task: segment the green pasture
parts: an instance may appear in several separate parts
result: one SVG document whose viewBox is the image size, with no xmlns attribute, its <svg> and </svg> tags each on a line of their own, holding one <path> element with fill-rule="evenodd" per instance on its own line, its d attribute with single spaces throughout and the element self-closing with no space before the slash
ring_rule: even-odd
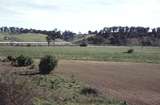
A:
<svg viewBox="0 0 160 105">
<path fill-rule="evenodd" d="M 45 42 L 46 40 L 46 35 L 40 34 L 29 33 L 23 34 L 12 34 L 4 33 L 0 33 L 0 41 L 4 42 L 7 41 L 12 41 L 27 42 Z M 4 37 L 8 37 L 9 39 L 10 40 L 5 40 Z"/>
<path fill-rule="evenodd" d="M 119 47 L 114 46 L 102 47 L 62 47 L 43 47 L 39 46 L 35 47 L 21 47 L 5 46 L 1 46 L 0 49 L 0 56 L 2 57 L 10 55 L 15 56 L 22 54 L 33 57 L 34 58 L 39 58 L 45 55 L 54 55 L 60 59 L 75 60 L 83 60 L 102 61 L 106 61 L 131 62 L 139 62 L 144 63 L 142 62 L 149 63 L 160 63 L 160 48 L 156 47 Z M 123 52 L 126 52 L 129 48 L 133 48 L 134 50 L 134 52 L 130 54 L 126 53 Z"/>
</svg>

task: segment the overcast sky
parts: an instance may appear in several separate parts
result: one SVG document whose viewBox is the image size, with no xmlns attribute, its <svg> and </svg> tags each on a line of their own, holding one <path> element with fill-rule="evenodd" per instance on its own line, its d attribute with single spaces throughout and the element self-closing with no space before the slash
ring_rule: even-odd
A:
<svg viewBox="0 0 160 105">
<path fill-rule="evenodd" d="M 103 27 L 112 26 L 145 26 L 156 27 L 160 26 L 160 0 L 0 0 L 0 26 L 12 26 L 28 28 L 42 29 L 51 30 L 55 28 L 57 28 L 63 31 L 64 30 L 70 30 L 76 32 L 88 32 L 86 31 L 91 30 L 102 29 Z"/>
</svg>

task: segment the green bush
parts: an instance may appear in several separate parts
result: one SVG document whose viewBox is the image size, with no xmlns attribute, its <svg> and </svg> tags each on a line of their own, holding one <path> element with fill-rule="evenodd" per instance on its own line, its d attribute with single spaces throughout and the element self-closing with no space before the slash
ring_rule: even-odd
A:
<svg viewBox="0 0 160 105">
<path fill-rule="evenodd" d="M 83 43 L 80 43 L 80 47 L 87 47 L 89 45 L 85 42 L 81 42 Z"/>
<path fill-rule="evenodd" d="M 89 87 L 85 87 L 81 90 L 81 94 L 86 95 L 90 95 L 97 96 L 98 95 L 98 91 L 96 89 Z"/>
<path fill-rule="evenodd" d="M 42 74 L 49 74 L 53 69 L 54 71 L 54 69 L 57 65 L 58 61 L 55 56 L 46 55 L 45 57 L 44 55 L 43 59 L 42 57 L 39 65 L 39 72 Z"/>
<path fill-rule="evenodd" d="M 31 47 L 31 44 L 27 44 L 27 47 Z"/>
<path fill-rule="evenodd" d="M 7 56 L 7 59 L 10 61 L 12 61 L 13 57 L 11 56 Z"/>
<path fill-rule="evenodd" d="M 129 53 L 129 54 L 134 52 L 134 49 L 130 49 L 126 52 L 128 53 Z"/>
<path fill-rule="evenodd" d="M 7 56 L 7 58 L 9 61 L 13 61 L 11 60 L 16 59 L 12 56 Z"/>
<path fill-rule="evenodd" d="M 32 64 L 33 64 L 33 62 L 32 58 L 31 58 L 27 56 L 21 55 L 17 57 L 16 58 L 16 66 L 21 66 L 19 67 L 24 66 L 28 66 Z"/>
</svg>

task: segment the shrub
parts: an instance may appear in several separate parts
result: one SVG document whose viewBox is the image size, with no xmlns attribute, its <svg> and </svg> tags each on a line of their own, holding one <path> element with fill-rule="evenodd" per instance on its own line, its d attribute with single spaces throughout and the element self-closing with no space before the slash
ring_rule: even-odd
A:
<svg viewBox="0 0 160 105">
<path fill-rule="evenodd" d="M 35 69 L 37 67 L 33 64 L 28 68 L 31 69 Z"/>
<path fill-rule="evenodd" d="M 44 55 L 43 59 L 42 57 L 39 65 L 39 70 L 41 74 L 49 74 L 53 69 L 54 71 L 54 69 L 57 65 L 58 61 L 55 56 L 46 55 L 45 57 Z"/>
<path fill-rule="evenodd" d="M 33 62 L 32 58 L 31 58 L 27 56 L 21 55 L 17 57 L 16 60 L 16 65 L 19 66 L 28 66 L 32 64 L 33 64 Z"/>
<path fill-rule="evenodd" d="M 121 103 L 119 104 L 121 105 L 128 105 L 126 101 L 125 101 Z"/>
<path fill-rule="evenodd" d="M 89 45 L 85 42 L 81 42 L 83 43 L 80 43 L 80 47 L 87 47 Z"/>
<path fill-rule="evenodd" d="M 19 77 L 18 79 L 16 76 L 10 75 L 6 75 L 7 72 L 0 77 L 0 101 L 0 105 L 33 105 L 34 93 L 32 89 L 28 84 L 29 84 L 29 81 L 25 80 L 21 80 L 21 84 L 20 82 L 18 82 Z"/>
<path fill-rule="evenodd" d="M 85 87 L 81 90 L 81 94 L 86 95 L 90 95 L 97 96 L 98 95 L 98 91 L 96 89 L 89 87 Z"/>
<path fill-rule="evenodd" d="M 15 62 L 15 60 L 16 58 L 12 56 L 8 56 L 4 58 L 1 58 L 0 61 L 2 62 Z"/>
<path fill-rule="evenodd" d="M 130 49 L 126 52 L 128 53 L 129 53 L 129 54 L 134 52 L 134 49 Z"/>
<path fill-rule="evenodd" d="M 15 59 L 15 57 L 11 56 L 7 56 L 7 59 L 10 61 L 14 61 Z"/>
<path fill-rule="evenodd" d="M 6 58 L 1 59 L 2 62 L 8 62 L 10 61 Z"/>
<path fill-rule="evenodd" d="M 31 47 L 31 44 L 27 44 L 27 47 Z"/>
</svg>

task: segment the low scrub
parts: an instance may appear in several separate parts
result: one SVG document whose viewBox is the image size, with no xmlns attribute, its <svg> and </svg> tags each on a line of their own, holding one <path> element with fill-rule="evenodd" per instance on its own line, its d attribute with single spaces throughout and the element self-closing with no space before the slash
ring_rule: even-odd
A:
<svg viewBox="0 0 160 105">
<path fill-rule="evenodd" d="M 48 74 L 53 70 L 54 70 L 58 63 L 58 61 L 55 56 L 46 55 L 45 57 L 44 55 L 43 59 L 42 57 L 39 65 L 39 72 L 42 74 Z"/>
<path fill-rule="evenodd" d="M 0 61 L 5 62 L 10 62 L 15 61 L 15 57 L 11 56 L 6 56 L 8 57 L 2 58 L 1 57 Z"/>
<path fill-rule="evenodd" d="M 17 57 L 16 56 L 15 65 L 20 67 L 24 66 L 28 66 L 33 64 L 33 59 L 30 57 L 22 55 L 21 55 Z"/>
<path fill-rule="evenodd" d="M 32 96 L 30 90 L 28 90 L 22 86 L 20 85 L 12 84 L 0 83 L 0 95 L 1 93 L 0 98 L 0 105 L 32 105 L 32 101 L 33 97 Z"/>
<path fill-rule="evenodd" d="M 17 80 L 18 78 L 11 76 L 13 75 L 8 75 L 4 74 L 3 77 L 1 75 L 0 80 L 1 80 L 0 83 L 0 105 L 33 105 L 32 102 L 33 104 L 34 95 L 31 88 L 29 87 L 28 86 L 27 81 L 23 81 L 23 83 L 21 80 L 21 83 L 18 83 Z"/>
<path fill-rule="evenodd" d="M 14 61 L 15 59 L 15 57 L 11 56 L 7 56 L 7 59 L 10 61 Z"/>
<path fill-rule="evenodd" d="M 125 53 L 129 53 L 129 54 L 134 52 L 134 49 L 130 49 Z"/>
<path fill-rule="evenodd" d="M 96 89 L 89 87 L 85 87 L 81 90 L 81 94 L 86 95 L 90 95 L 97 96 L 98 95 L 98 91 Z"/>
<path fill-rule="evenodd" d="M 134 51 L 134 49 L 129 49 L 125 52 L 124 53 L 132 54 Z"/>
<path fill-rule="evenodd" d="M 80 43 L 80 47 L 87 47 L 89 45 L 85 42 L 81 42 L 83 43 Z"/>
</svg>

